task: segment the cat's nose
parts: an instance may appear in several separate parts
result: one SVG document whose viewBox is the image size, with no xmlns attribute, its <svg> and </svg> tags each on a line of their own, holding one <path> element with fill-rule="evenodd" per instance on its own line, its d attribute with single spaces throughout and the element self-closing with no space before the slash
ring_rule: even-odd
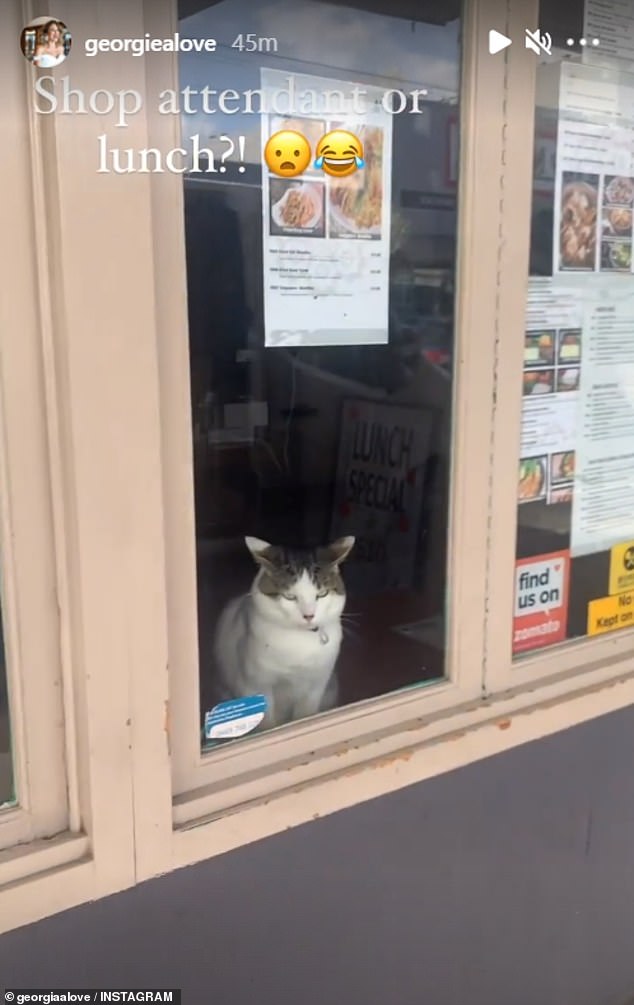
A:
<svg viewBox="0 0 634 1005">
<path fill-rule="evenodd" d="M 309 622 L 313 620 L 314 618 L 314 614 L 304 614 L 303 616 L 305 620 Z"/>
</svg>

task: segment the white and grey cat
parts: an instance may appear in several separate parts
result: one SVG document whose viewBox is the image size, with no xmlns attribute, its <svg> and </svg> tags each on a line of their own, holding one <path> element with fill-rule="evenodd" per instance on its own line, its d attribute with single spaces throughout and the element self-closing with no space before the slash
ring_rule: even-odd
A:
<svg viewBox="0 0 634 1005">
<path fill-rule="evenodd" d="M 315 551 L 295 551 L 247 536 L 245 542 L 258 567 L 250 593 L 230 601 L 221 614 L 216 631 L 214 653 L 222 696 L 226 699 L 261 694 L 267 698 L 268 709 L 261 728 L 271 728 L 335 707 L 338 697 L 335 669 L 343 635 L 341 620 L 346 600 L 346 593 L 339 567 L 354 546 L 355 537 L 345 537 Z"/>
</svg>

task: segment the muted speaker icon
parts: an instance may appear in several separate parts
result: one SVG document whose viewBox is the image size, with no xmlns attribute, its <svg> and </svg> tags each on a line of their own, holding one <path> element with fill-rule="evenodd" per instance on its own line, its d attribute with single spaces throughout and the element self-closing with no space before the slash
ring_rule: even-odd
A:
<svg viewBox="0 0 634 1005">
<path fill-rule="evenodd" d="M 545 53 L 551 56 L 552 42 L 552 38 L 547 32 L 543 34 L 539 28 L 532 33 L 529 29 L 525 29 L 525 48 L 531 50 L 537 54 Z"/>
</svg>

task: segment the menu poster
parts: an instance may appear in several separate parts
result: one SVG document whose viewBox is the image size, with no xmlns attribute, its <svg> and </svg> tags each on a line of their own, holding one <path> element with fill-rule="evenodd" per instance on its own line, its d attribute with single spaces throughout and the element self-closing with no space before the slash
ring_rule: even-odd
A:
<svg viewBox="0 0 634 1005">
<path fill-rule="evenodd" d="M 630 0 L 585 0 L 584 9 L 584 36 L 591 43 L 582 48 L 582 58 L 584 62 L 604 62 L 606 58 L 624 60 L 631 65 L 634 61 L 634 9 Z M 593 44 L 592 39 L 599 39 L 598 47 Z"/>
<path fill-rule="evenodd" d="M 560 105 L 555 192 L 553 275 L 578 273 L 631 274 L 633 269 L 632 251 L 634 196 L 634 75 L 623 73 L 607 77 L 605 71 L 598 67 L 564 62 L 561 67 Z"/>
<path fill-rule="evenodd" d="M 550 506 L 572 502 L 575 470 L 575 443 L 579 384 L 582 361 L 582 314 L 578 298 L 573 293 L 554 290 L 550 279 L 533 279 L 529 287 L 526 330 L 524 336 L 524 349 L 522 426 L 518 494 L 519 505 L 538 502 Z"/>
<path fill-rule="evenodd" d="M 262 160 L 263 247 L 265 346 L 318 346 L 386 344 L 388 340 L 390 225 L 391 214 L 392 116 L 381 105 L 382 90 L 363 85 L 364 115 L 359 115 L 357 83 L 263 68 L 261 72 L 261 88 L 267 113 L 262 115 L 262 150 L 270 136 L 283 129 L 300 131 L 310 143 L 312 157 L 308 169 L 299 177 L 284 179 L 270 173 Z M 333 129 L 347 129 L 360 139 L 364 148 L 364 166 L 346 178 L 335 178 L 314 167 L 315 149 L 321 137 Z M 289 110 L 282 115 L 269 112 L 281 104 Z"/>
<path fill-rule="evenodd" d="M 578 477 L 572 516 L 571 548 L 573 557 L 605 551 L 634 536 L 634 336 L 634 290 L 619 285 L 617 290 L 612 286 L 594 290 L 586 305 L 584 325 L 584 357 L 580 385 L 576 456 Z"/>
<path fill-rule="evenodd" d="M 577 637 L 600 634 L 634 626 L 634 362 L 634 286 L 599 277 L 583 289 L 566 287 L 553 278 L 530 280 L 524 346 L 522 432 L 518 485 L 518 518 L 513 649 L 515 655 Z"/>
</svg>

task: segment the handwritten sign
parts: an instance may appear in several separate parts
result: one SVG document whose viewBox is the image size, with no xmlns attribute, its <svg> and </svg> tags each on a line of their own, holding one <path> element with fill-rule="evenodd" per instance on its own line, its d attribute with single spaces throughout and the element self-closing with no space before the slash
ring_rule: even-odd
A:
<svg viewBox="0 0 634 1005">
<path fill-rule="evenodd" d="M 331 538 L 351 534 L 356 537 L 355 547 L 346 563 L 347 580 L 350 586 L 361 592 L 412 586 L 416 560 L 426 464 L 429 456 L 432 414 L 427 411 L 358 400 L 346 400 L 343 404 L 342 424 L 338 458 L 337 485 L 331 528 Z"/>
</svg>

